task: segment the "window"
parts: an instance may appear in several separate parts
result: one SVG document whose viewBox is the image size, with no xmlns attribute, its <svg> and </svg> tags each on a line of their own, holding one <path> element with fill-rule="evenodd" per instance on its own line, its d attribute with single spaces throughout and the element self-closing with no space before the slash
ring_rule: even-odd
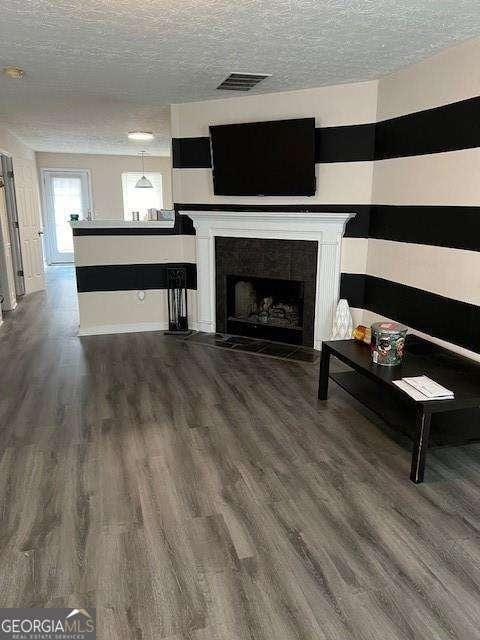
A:
<svg viewBox="0 0 480 640">
<path fill-rule="evenodd" d="M 124 220 L 132 220 L 132 212 L 137 210 L 140 214 L 140 220 L 146 220 L 147 214 L 149 208 L 160 209 L 164 208 L 163 207 L 162 177 L 161 173 L 155 172 L 146 172 L 145 175 L 153 185 L 153 189 L 147 188 L 136 188 L 135 186 L 138 180 L 142 177 L 142 173 L 135 172 L 122 173 L 123 202 L 124 204 Z"/>
</svg>

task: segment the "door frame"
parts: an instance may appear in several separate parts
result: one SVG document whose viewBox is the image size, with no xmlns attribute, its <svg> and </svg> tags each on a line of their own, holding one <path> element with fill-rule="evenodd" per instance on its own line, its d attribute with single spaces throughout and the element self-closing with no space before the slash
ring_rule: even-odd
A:
<svg viewBox="0 0 480 640">
<path fill-rule="evenodd" d="M 91 181 L 91 170 L 84 168 L 51 168 L 49 167 L 40 169 L 41 177 L 42 203 L 44 228 L 46 232 L 44 236 L 44 243 L 46 259 L 48 265 L 57 264 L 62 264 L 56 259 L 56 252 L 55 247 L 52 242 L 52 226 L 49 217 L 49 198 L 51 194 L 47 188 L 47 177 L 52 173 L 62 173 L 83 174 L 86 179 L 88 203 L 88 209 L 91 213 L 93 218 L 93 199 Z"/>
<path fill-rule="evenodd" d="M 15 288 L 17 300 L 25 294 L 25 283 L 22 251 L 19 227 L 18 211 L 15 187 L 15 177 L 13 169 L 13 159 L 11 154 L 7 153 L 0 149 L 0 172 L 2 173 L 5 187 L 5 198 L 6 210 L 10 236 L 12 263 L 14 274 Z"/>
</svg>

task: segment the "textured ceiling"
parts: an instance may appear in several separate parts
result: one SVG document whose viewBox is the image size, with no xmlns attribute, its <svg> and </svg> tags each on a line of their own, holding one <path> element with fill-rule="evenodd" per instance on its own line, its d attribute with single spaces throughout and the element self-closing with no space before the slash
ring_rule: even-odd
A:
<svg viewBox="0 0 480 640">
<path fill-rule="evenodd" d="M 230 71 L 270 73 L 274 76 L 252 91 L 259 93 L 373 79 L 458 42 L 480 34 L 480 4 L 478 0 L 33 0 L 0 0 L 0 65 L 19 65 L 28 73 L 22 82 L 0 78 L 0 121 L 36 150 L 105 153 L 133 153 L 143 146 L 151 153 L 167 154 L 169 147 L 168 103 L 223 97 L 232 94 L 214 90 Z M 149 145 L 127 142 L 125 132 L 134 129 L 154 130 L 158 137 Z"/>
</svg>

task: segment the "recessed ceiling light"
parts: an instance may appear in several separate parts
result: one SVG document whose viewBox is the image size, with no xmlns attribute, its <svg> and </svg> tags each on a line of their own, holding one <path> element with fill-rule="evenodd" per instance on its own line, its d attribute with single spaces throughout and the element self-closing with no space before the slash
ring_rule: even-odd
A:
<svg viewBox="0 0 480 640">
<path fill-rule="evenodd" d="M 20 79 L 24 77 L 26 72 L 22 69 L 18 67 L 12 66 L 8 66 L 3 69 L 4 76 L 5 75 L 10 78 L 15 79 Z"/>
<path fill-rule="evenodd" d="M 128 138 L 132 140 L 143 141 L 148 141 L 154 139 L 154 134 L 150 132 L 137 131 L 135 132 L 129 132 L 128 134 Z"/>
</svg>

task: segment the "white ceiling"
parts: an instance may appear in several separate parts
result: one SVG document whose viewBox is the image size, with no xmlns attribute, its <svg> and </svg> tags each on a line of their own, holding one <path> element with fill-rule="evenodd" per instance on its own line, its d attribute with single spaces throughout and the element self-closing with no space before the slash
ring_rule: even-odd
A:
<svg viewBox="0 0 480 640">
<path fill-rule="evenodd" d="M 0 0 L 0 66 L 15 65 L 24 68 L 27 75 L 21 82 L 0 77 L 0 121 L 36 150 L 123 154 L 147 148 L 151 154 L 169 154 L 169 103 L 240 95 L 214 90 L 230 71 L 272 73 L 272 77 L 253 92 L 267 92 L 373 79 L 458 42 L 480 34 L 480 4 L 478 0 L 33 0 Z M 126 132 L 135 129 L 153 130 L 157 136 L 154 143 L 131 143 L 126 138 Z"/>
</svg>

